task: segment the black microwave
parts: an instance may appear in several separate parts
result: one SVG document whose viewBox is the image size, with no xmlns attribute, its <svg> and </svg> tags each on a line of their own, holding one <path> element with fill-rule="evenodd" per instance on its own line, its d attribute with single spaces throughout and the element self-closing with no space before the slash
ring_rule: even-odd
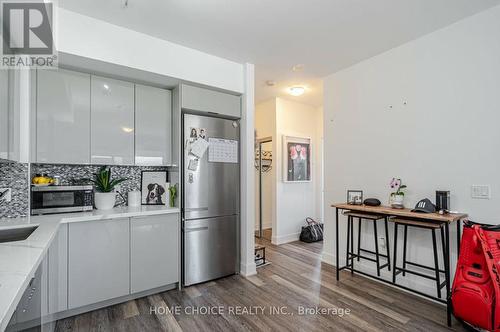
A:
<svg viewBox="0 0 500 332">
<path fill-rule="evenodd" d="M 31 189 L 31 214 L 34 215 L 58 213 L 77 212 L 89 211 L 93 210 L 94 202 L 94 193 L 93 186 L 89 185 L 84 185 L 82 186 L 51 186 L 39 187 L 33 186 Z"/>
</svg>

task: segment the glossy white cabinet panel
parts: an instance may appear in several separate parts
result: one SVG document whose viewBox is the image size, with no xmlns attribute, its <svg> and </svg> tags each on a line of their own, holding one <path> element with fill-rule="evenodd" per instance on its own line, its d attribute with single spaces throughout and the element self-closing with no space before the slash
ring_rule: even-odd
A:
<svg viewBox="0 0 500 332">
<path fill-rule="evenodd" d="M 171 151 L 172 131 L 171 127 L 172 117 L 172 102 L 171 91 L 157 88 L 140 85 L 135 85 L 135 165 L 167 166 L 171 164 Z"/>
<path fill-rule="evenodd" d="M 8 129 L 9 109 L 8 90 L 9 92 L 8 83 L 8 70 L 0 70 L 0 159 L 8 159 Z"/>
<path fill-rule="evenodd" d="M 68 224 L 61 224 L 57 234 L 49 249 L 48 254 L 48 313 L 51 314 L 64 311 L 68 309 L 67 295 L 68 259 Z"/>
<path fill-rule="evenodd" d="M 37 79 L 36 140 L 36 162 L 46 163 L 90 164 L 90 75 L 67 70 L 37 70 Z"/>
<path fill-rule="evenodd" d="M 178 214 L 131 218 L 131 293 L 139 292 L 171 284 L 179 281 L 179 264 L 180 254 L 179 249 L 180 223 Z"/>
<path fill-rule="evenodd" d="M 215 113 L 219 115 L 223 115 L 235 118 L 241 118 L 241 97 L 211 90 L 187 85 L 182 85 L 181 100 L 181 104 L 183 109 L 196 111 L 200 112 Z"/>
<path fill-rule="evenodd" d="M 130 223 L 128 218 L 83 222 L 69 224 L 68 294 L 68 307 L 71 309 L 123 296 L 129 294 L 130 259 L 129 254 L 129 229 Z"/>
<path fill-rule="evenodd" d="M 134 165 L 134 85 L 131 83 L 92 75 L 91 80 L 91 164 L 120 165 Z"/>
<path fill-rule="evenodd" d="M 182 146 L 181 141 L 181 129 L 180 131 L 182 125 L 181 120 L 182 109 L 181 108 L 181 92 L 182 90 L 180 86 L 176 86 L 172 92 L 172 166 L 179 166 L 180 162 Z"/>
</svg>

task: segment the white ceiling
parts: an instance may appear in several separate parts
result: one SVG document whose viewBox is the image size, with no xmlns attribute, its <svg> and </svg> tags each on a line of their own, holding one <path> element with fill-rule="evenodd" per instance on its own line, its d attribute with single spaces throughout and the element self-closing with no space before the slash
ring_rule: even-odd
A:
<svg viewBox="0 0 500 332">
<path fill-rule="evenodd" d="M 123 8 L 124 0 L 58 0 L 61 7 L 212 54 L 239 62 L 256 63 L 256 101 L 260 102 L 275 96 L 286 96 L 286 87 L 295 84 L 303 84 L 308 88 L 303 96 L 290 98 L 315 105 L 322 105 L 322 77 L 450 24 L 500 3 L 500 0 L 147 0 L 128 0 L 128 8 Z M 304 70 L 292 73 L 291 67 L 296 64 L 304 64 Z M 273 80 L 278 83 L 273 87 L 266 86 L 265 80 Z"/>
</svg>

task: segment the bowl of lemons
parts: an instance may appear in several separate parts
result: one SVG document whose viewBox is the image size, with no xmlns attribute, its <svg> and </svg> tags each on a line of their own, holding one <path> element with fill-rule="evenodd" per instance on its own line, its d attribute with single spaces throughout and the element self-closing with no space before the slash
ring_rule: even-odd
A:
<svg viewBox="0 0 500 332">
<path fill-rule="evenodd" d="M 48 186 L 54 184 L 54 179 L 45 175 L 40 175 L 36 174 L 32 179 L 32 184 L 37 187 L 41 187 Z"/>
</svg>

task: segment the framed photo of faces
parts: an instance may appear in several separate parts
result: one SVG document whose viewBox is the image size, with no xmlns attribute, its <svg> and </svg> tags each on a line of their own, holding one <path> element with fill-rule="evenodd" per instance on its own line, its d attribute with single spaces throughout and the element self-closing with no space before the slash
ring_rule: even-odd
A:
<svg viewBox="0 0 500 332">
<path fill-rule="evenodd" d="M 283 182 L 311 182 L 312 151 L 311 138 L 305 138 L 289 136 L 283 136 L 284 162 Z"/>
</svg>

